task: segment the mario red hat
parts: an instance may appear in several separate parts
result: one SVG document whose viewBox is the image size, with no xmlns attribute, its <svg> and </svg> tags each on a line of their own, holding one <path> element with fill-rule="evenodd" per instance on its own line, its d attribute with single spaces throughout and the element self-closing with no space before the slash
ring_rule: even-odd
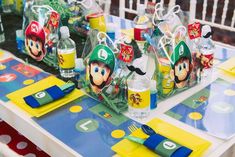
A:
<svg viewBox="0 0 235 157">
<path fill-rule="evenodd" d="M 45 42 L 45 33 L 43 29 L 37 21 L 32 21 L 28 26 L 26 29 L 25 33 L 26 37 L 29 36 L 35 36 L 41 39 L 41 41 L 43 44 L 44 46 Z"/>
</svg>

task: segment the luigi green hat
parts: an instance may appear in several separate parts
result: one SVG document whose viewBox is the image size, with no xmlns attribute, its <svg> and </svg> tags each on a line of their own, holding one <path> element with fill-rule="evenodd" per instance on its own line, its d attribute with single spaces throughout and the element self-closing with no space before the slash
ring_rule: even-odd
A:
<svg viewBox="0 0 235 157">
<path fill-rule="evenodd" d="M 172 68 L 179 59 L 180 61 L 180 58 L 185 57 L 189 59 L 191 63 L 191 59 L 192 60 L 190 49 L 189 48 L 184 41 L 181 41 L 175 48 L 173 54 L 171 56 L 171 62 L 172 60 L 171 65 Z"/>
<path fill-rule="evenodd" d="M 89 63 L 87 64 L 89 64 L 95 61 L 101 62 L 108 66 L 110 68 L 111 72 L 113 72 L 115 65 L 115 57 L 113 51 L 108 47 L 104 45 L 97 45 L 92 52 L 90 56 Z"/>
</svg>

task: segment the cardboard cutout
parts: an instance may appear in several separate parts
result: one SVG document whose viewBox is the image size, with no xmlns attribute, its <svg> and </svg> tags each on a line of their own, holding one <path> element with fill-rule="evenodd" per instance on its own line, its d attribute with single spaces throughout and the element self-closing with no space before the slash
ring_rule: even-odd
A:
<svg viewBox="0 0 235 157">
<path fill-rule="evenodd" d="M 28 52 L 31 57 L 38 61 L 41 61 L 44 57 L 46 55 L 45 46 L 45 42 L 46 38 L 45 33 L 42 26 L 36 21 L 32 21 L 28 26 L 26 29 L 25 34 L 25 45 Z"/>
<path fill-rule="evenodd" d="M 188 47 L 184 41 L 182 41 L 175 47 L 174 52 L 171 56 L 172 63 L 171 64 L 171 68 L 172 68 L 171 72 L 171 76 L 174 81 L 177 88 L 183 88 L 187 85 L 188 81 L 192 68 L 192 59 L 190 51 Z"/>
<path fill-rule="evenodd" d="M 112 79 L 111 76 L 114 70 L 115 64 L 115 58 L 114 54 L 110 48 L 104 45 L 97 45 L 92 52 L 90 56 L 90 57 L 87 68 L 88 68 L 90 84 L 91 88 L 94 93 L 99 94 L 106 85 L 110 84 L 110 83 Z"/>
</svg>

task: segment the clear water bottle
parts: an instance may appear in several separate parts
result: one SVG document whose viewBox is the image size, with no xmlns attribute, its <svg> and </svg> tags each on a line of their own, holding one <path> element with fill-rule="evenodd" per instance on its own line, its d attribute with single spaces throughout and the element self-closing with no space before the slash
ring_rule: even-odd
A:
<svg viewBox="0 0 235 157">
<path fill-rule="evenodd" d="M 0 43 L 6 42 L 5 41 L 5 37 L 4 30 L 1 18 L 1 14 L 0 16 Z"/>
<path fill-rule="evenodd" d="M 60 28 L 61 38 L 58 43 L 57 48 L 58 54 L 58 58 L 60 71 L 60 75 L 65 78 L 71 78 L 75 76 L 75 72 L 74 71 L 75 67 L 76 53 L 76 47 L 75 43 L 70 37 L 70 35 L 69 30 L 67 26 L 64 26 Z"/>
<path fill-rule="evenodd" d="M 144 34 L 149 32 L 150 31 L 151 23 L 147 15 L 145 15 L 145 5 L 143 4 L 138 4 L 137 9 L 138 14 L 137 15 L 134 19 L 134 39 L 138 41 L 143 41 L 145 40 L 144 35 Z"/>
<path fill-rule="evenodd" d="M 145 76 L 136 76 L 134 73 L 134 77 L 127 81 L 128 89 L 128 111 L 131 116 L 135 118 L 141 119 L 145 118 L 149 115 L 150 109 L 150 80 Z"/>
</svg>

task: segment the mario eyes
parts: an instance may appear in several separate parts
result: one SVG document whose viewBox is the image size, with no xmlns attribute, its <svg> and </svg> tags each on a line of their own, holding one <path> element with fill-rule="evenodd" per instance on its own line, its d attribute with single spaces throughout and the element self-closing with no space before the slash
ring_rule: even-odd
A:
<svg viewBox="0 0 235 157">
<path fill-rule="evenodd" d="M 33 46 L 33 42 L 34 41 L 30 40 L 30 44 L 31 48 Z"/>
<path fill-rule="evenodd" d="M 36 43 L 36 48 L 39 49 L 39 45 L 40 44 Z"/>
<path fill-rule="evenodd" d="M 34 45 L 36 48 L 36 49 L 40 49 L 40 46 L 38 42 L 35 43 L 34 41 L 30 40 L 29 42 L 31 49 Z"/>
<path fill-rule="evenodd" d="M 105 69 L 101 69 L 101 72 L 100 72 L 103 77 L 106 73 L 106 70 Z M 98 73 L 100 69 L 99 68 L 97 65 L 94 69 L 94 72 L 97 73 Z"/>
</svg>

